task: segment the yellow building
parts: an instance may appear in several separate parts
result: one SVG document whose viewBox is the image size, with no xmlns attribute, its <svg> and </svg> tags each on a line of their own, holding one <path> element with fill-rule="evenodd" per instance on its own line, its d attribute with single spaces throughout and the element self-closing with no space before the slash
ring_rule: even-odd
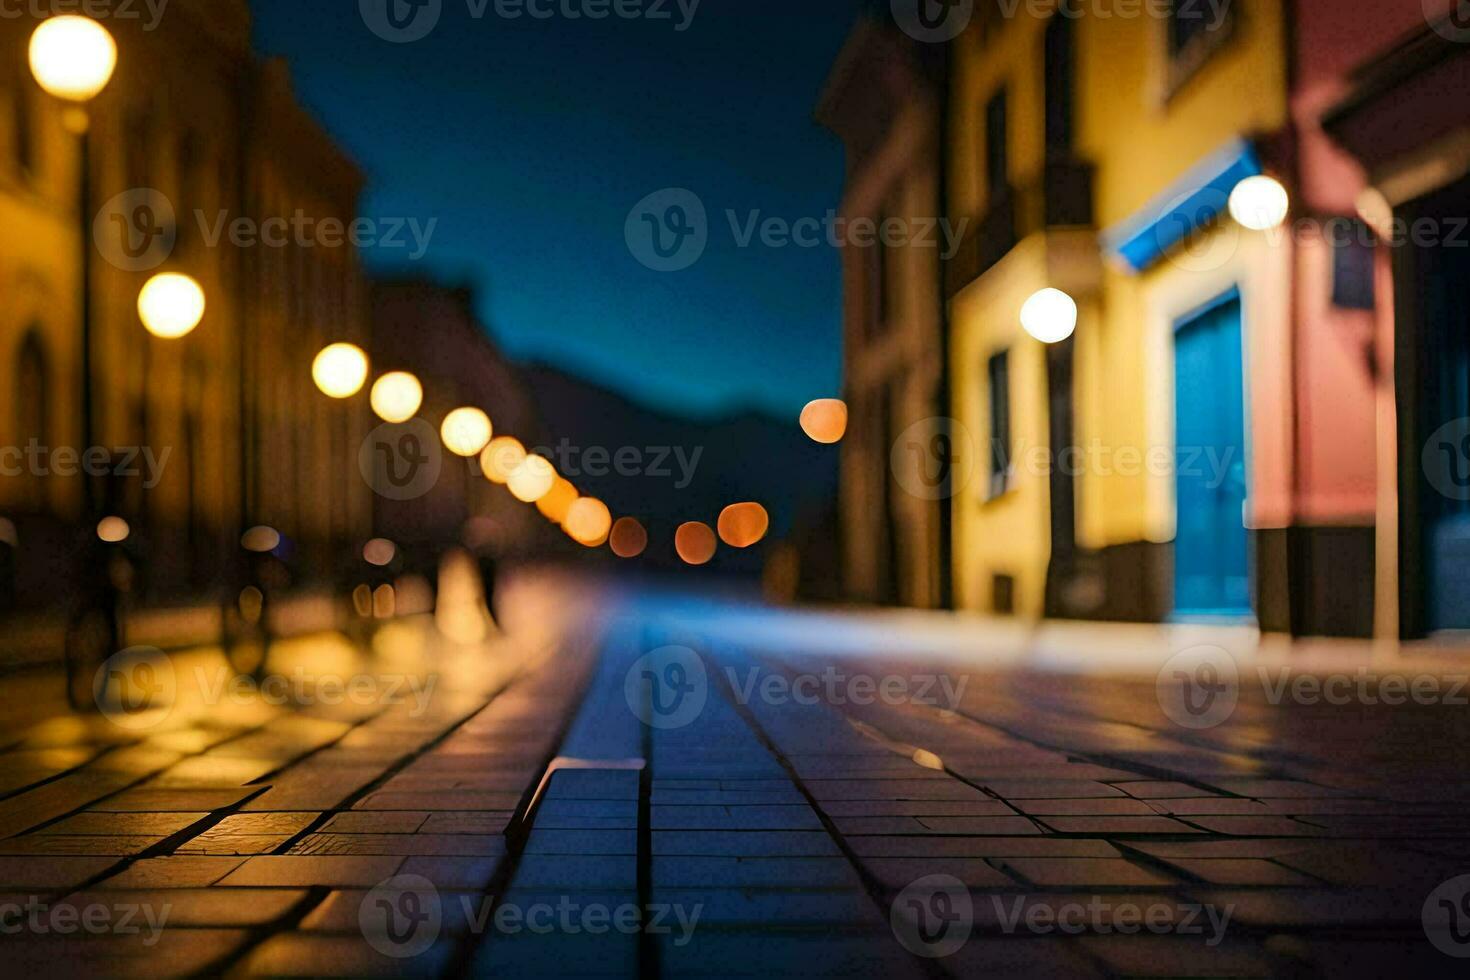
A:
<svg viewBox="0 0 1470 980">
<path fill-rule="evenodd" d="M 1277 577 L 1283 545 L 1271 532 L 1289 527 L 1293 514 L 1290 246 L 1274 229 L 1250 231 L 1229 214 L 1226 201 L 1241 180 L 1275 168 L 1273 137 L 1287 122 L 1287 62 L 1281 5 L 1168 5 L 1165 17 L 1146 4 L 1109 18 L 1071 4 L 1049 17 L 1004 17 L 996 5 L 977 5 L 974 22 L 951 45 L 947 162 L 949 212 L 972 218 L 971 233 L 948 271 L 953 412 L 974 451 L 973 474 L 954 497 L 955 595 L 959 607 L 1037 617 L 1048 615 L 1144 620 L 1188 616 L 1282 622 Z M 1063 290 L 1076 304 L 1075 335 L 1046 345 L 1023 328 L 1023 306 L 1044 289 Z M 1044 296 L 1029 312 L 1038 331 L 1066 328 L 1066 303 L 1048 309 Z"/>
<path fill-rule="evenodd" d="M 99 512 L 126 517 L 147 555 L 144 581 L 150 600 L 211 591 L 235 567 L 242 528 L 272 524 L 295 545 L 296 567 L 309 577 L 333 568 L 340 548 L 371 531 L 371 492 L 355 471 L 356 450 L 368 429 L 365 405 L 328 404 L 311 384 L 311 357 L 325 342 L 365 338 L 364 291 L 354 246 L 314 247 L 295 235 L 235 239 L 235 221 L 262 230 L 270 219 L 354 220 L 362 175 L 296 102 L 282 64 L 262 64 L 249 48 L 250 17 L 245 0 L 174 0 L 157 24 L 121 17 L 104 21 L 118 48 L 117 71 L 90 106 L 89 214 L 79 214 L 80 144 L 65 125 L 66 106 L 40 89 L 27 66 L 27 46 L 39 22 L 30 16 L 0 18 L 0 326 L 0 390 L 14 394 L 0 410 L 0 515 L 15 532 L 12 600 L 22 606 L 52 609 Z M 141 327 L 137 306 L 140 287 L 156 272 L 182 272 L 198 280 L 207 297 L 199 329 L 178 340 L 153 339 Z M 83 257 L 91 252 L 92 378 L 84 382 L 80 349 Z M 86 478 L 76 460 L 95 446 L 106 451 L 105 475 Z M 83 392 L 92 393 L 90 437 L 82 422 Z M 97 499 L 89 514 L 84 481 L 90 479 Z"/>
</svg>

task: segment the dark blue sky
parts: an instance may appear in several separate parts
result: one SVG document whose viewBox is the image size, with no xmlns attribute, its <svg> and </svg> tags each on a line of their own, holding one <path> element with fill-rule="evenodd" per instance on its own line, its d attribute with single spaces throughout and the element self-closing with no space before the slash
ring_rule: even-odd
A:
<svg viewBox="0 0 1470 980">
<path fill-rule="evenodd" d="M 445 0 L 436 30 L 415 43 L 390 44 L 369 31 L 354 0 L 323 4 L 286 0 L 254 0 L 258 49 L 287 57 L 301 98 L 364 167 L 371 181 L 362 209 L 365 216 L 439 219 L 424 260 L 408 264 L 403 248 L 369 253 L 370 266 L 386 270 L 419 264 L 448 281 L 474 280 L 482 289 L 480 312 L 503 348 L 516 358 L 547 361 L 613 386 L 647 404 L 698 415 L 751 406 L 792 417 L 809 398 L 837 394 L 840 374 L 841 261 L 832 248 L 737 246 L 725 214 L 820 218 L 839 201 L 843 159 L 839 142 L 810 118 L 823 81 L 860 5 L 859 0 L 702 0 L 688 29 L 678 33 L 679 3 L 666 0 L 674 20 L 499 19 L 492 0 L 482 19 L 472 17 L 470 0 Z M 687 187 L 701 198 L 709 214 L 709 247 L 697 264 L 681 272 L 655 273 L 636 261 L 625 242 L 624 222 L 639 199 L 667 187 Z"/>
</svg>

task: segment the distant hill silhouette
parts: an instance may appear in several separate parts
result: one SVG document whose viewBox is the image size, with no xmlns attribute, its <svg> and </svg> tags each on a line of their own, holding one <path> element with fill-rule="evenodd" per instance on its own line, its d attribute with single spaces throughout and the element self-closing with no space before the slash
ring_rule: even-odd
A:
<svg viewBox="0 0 1470 980">
<path fill-rule="evenodd" d="M 522 364 L 518 371 L 534 402 L 544 429 L 544 448 L 551 450 L 551 458 L 580 491 L 605 501 L 615 516 L 629 515 L 642 519 L 651 532 L 647 563 L 665 566 L 676 562 L 672 542 L 676 527 L 686 521 L 702 521 L 714 527 L 721 510 L 732 502 L 757 501 L 767 508 L 773 521 L 768 545 L 787 536 L 798 519 L 804 523 L 835 505 L 838 449 L 813 443 L 801 430 L 797 419 L 781 420 L 757 411 L 740 412 L 724 418 L 691 419 L 643 406 L 617 391 L 544 364 Z M 758 571 L 765 547 L 739 553 L 723 546 L 713 565 L 720 572 Z M 605 451 L 607 475 L 590 475 L 586 451 L 595 447 Z M 624 454 L 625 470 L 638 470 L 636 475 L 619 475 L 611 463 L 624 447 L 637 452 Z M 568 440 L 574 455 L 557 449 L 562 439 Z"/>
</svg>

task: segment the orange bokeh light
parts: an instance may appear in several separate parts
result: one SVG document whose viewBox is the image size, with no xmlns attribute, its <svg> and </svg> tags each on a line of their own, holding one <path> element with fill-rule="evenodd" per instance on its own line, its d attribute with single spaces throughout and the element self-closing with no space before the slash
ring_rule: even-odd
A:
<svg viewBox="0 0 1470 980">
<path fill-rule="evenodd" d="M 621 558 L 634 558 L 640 556 L 646 550 L 648 543 L 648 533 L 639 521 L 630 517 L 622 517 L 614 524 L 610 533 L 610 547 L 614 554 Z"/>
<path fill-rule="evenodd" d="M 841 441 L 845 434 L 848 423 L 848 409 L 845 403 L 838 399 L 820 399 L 807 403 L 800 416 L 800 424 L 805 433 L 816 442 L 824 444 L 834 444 Z"/>
<path fill-rule="evenodd" d="M 481 469 L 485 477 L 492 482 L 501 485 L 508 483 L 511 473 L 526 460 L 527 453 L 522 443 L 513 437 L 503 436 L 492 439 L 480 456 Z"/>
<path fill-rule="evenodd" d="M 563 523 L 566 531 L 576 542 L 588 547 L 599 547 L 608 539 L 612 523 L 610 511 L 601 501 L 590 497 L 584 497 L 573 501 Z"/>
<path fill-rule="evenodd" d="M 769 530 L 769 516 L 765 508 L 758 503 L 748 502 L 731 505 L 723 510 L 718 521 L 719 538 L 726 544 L 736 548 L 748 548 L 763 540 Z"/>
<path fill-rule="evenodd" d="M 698 522 L 688 522 L 678 528 L 675 538 L 675 547 L 680 559 L 691 565 L 704 565 L 713 559 L 717 549 L 717 541 L 715 533 L 708 525 Z"/>
<path fill-rule="evenodd" d="M 573 505 L 579 499 L 579 494 L 574 485 L 564 478 L 558 476 L 549 492 L 535 502 L 541 514 L 553 523 L 560 524 L 565 522 Z"/>
</svg>

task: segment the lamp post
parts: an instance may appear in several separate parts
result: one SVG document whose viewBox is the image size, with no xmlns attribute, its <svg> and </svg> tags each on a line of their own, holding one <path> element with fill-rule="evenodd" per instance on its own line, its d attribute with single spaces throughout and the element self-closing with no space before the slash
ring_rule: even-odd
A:
<svg viewBox="0 0 1470 980">
<path fill-rule="evenodd" d="M 33 32 L 28 49 L 30 70 L 39 87 L 64 103 L 63 124 L 77 139 L 80 270 L 78 359 L 80 380 L 81 443 L 84 453 L 94 446 L 94 394 L 92 278 L 90 120 L 85 106 L 107 86 L 117 66 L 117 46 L 104 26 L 87 17 L 67 15 L 48 18 Z M 64 650 L 67 673 L 67 698 L 75 709 L 93 708 L 92 672 L 103 658 L 118 650 L 121 642 L 120 591 L 111 560 L 94 550 L 121 545 L 104 543 L 100 530 L 90 536 L 89 559 L 81 568 L 84 602 L 68 619 Z M 99 516 L 97 493 L 92 479 L 83 476 L 83 524 L 90 526 Z"/>
<path fill-rule="evenodd" d="M 81 256 L 80 354 L 82 447 L 93 447 L 93 315 L 91 290 L 92 250 L 89 242 L 91 205 L 90 120 L 85 106 L 107 86 L 117 66 L 117 45 L 108 31 L 99 22 L 83 16 L 65 15 L 48 18 L 33 33 L 29 47 L 29 63 L 34 78 L 43 90 L 66 103 L 63 124 L 77 137 L 79 176 L 78 201 Z M 95 489 L 89 480 L 84 482 L 84 498 L 89 520 L 96 515 Z"/>
</svg>

